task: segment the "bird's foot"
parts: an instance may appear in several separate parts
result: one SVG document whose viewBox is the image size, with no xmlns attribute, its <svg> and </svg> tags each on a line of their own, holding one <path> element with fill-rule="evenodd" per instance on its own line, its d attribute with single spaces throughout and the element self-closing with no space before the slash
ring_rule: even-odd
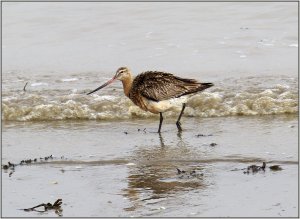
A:
<svg viewBox="0 0 300 219">
<path fill-rule="evenodd" d="M 182 130 L 180 121 L 177 121 L 176 124 L 179 132 L 180 131 L 181 133 Z"/>
</svg>

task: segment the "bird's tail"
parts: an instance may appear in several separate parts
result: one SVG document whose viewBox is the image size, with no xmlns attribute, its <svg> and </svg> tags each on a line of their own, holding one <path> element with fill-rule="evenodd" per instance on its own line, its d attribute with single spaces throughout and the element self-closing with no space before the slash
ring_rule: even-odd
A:
<svg viewBox="0 0 300 219">
<path fill-rule="evenodd" d="M 183 82 L 183 86 L 186 88 L 186 92 L 182 93 L 176 97 L 179 97 L 185 95 L 186 95 L 199 92 L 204 90 L 210 87 L 214 86 L 214 84 L 212 83 L 201 83 L 193 79 L 186 79 L 177 77 L 175 78 L 182 82 Z"/>
<path fill-rule="evenodd" d="M 212 83 L 200 83 L 200 85 L 197 90 L 197 91 L 201 91 L 213 86 L 215 85 Z"/>
</svg>

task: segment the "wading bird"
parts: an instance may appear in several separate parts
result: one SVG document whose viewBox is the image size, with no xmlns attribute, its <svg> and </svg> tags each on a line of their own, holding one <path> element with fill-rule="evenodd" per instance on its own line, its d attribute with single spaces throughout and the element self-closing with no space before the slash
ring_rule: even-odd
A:
<svg viewBox="0 0 300 219">
<path fill-rule="evenodd" d="M 147 71 L 140 74 L 133 78 L 130 70 L 126 67 L 120 67 L 113 78 L 94 90 L 88 93 L 88 95 L 93 93 L 103 88 L 116 80 L 122 81 L 125 95 L 136 105 L 145 111 L 149 111 L 156 114 L 160 113 L 160 120 L 158 133 L 160 133 L 163 120 L 162 113 L 171 109 L 175 102 L 181 101 L 182 105 L 182 109 L 176 123 L 178 130 L 182 131 L 180 120 L 185 108 L 187 98 L 181 98 L 184 97 L 189 97 L 214 85 L 211 83 L 201 83 L 193 79 L 188 79 L 177 77 L 170 73 L 155 71 Z"/>
</svg>

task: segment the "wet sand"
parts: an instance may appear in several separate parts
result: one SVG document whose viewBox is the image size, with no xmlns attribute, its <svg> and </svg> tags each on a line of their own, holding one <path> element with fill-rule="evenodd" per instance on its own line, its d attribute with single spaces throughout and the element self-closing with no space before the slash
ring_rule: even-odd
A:
<svg viewBox="0 0 300 219">
<path fill-rule="evenodd" d="M 113 122 L 97 121 L 30 122 L 3 122 L 3 164 L 10 162 L 17 163 L 24 159 L 38 158 L 53 155 L 54 159 L 15 167 L 15 171 L 9 176 L 10 170 L 2 170 L 2 190 L 3 194 L 2 217 L 24 217 L 57 216 L 53 210 L 44 213 L 23 211 L 18 209 L 29 208 L 42 203 L 53 202 L 60 197 L 63 201 L 63 216 L 97 217 L 140 216 L 227 217 L 256 217 L 260 216 L 277 217 L 296 217 L 298 213 L 298 144 L 297 140 L 298 126 L 296 115 L 275 115 L 277 116 L 244 117 L 194 118 L 184 117 L 182 122 L 184 130 L 179 134 L 174 123 L 174 118 L 166 118 L 161 135 L 155 133 L 159 122 L 155 118 Z M 247 174 L 243 170 L 252 164 L 260 165 L 266 161 L 266 170 Z M 275 171 L 269 170 L 271 165 L 279 165 L 283 170 Z M 177 168 L 187 173 L 178 174 Z"/>
</svg>

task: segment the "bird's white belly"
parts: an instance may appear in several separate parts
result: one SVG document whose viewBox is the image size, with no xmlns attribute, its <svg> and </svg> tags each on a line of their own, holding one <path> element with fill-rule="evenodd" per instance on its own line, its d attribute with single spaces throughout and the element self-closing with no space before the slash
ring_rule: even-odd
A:
<svg viewBox="0 0 300 219">
<path fill-rule="evenodd" d="M 172 108 L 177 107 L 181 107 L 182 104 L 187 102 L 188 97 L 186 96 L 185 96 L 178 98 L 174 98 L 167 100 L 160 101 L 158 102 L 147 99 L 145 102 L 146 104 L 147 110 L 153 113 L 165 112 L 169 110 L 172 110 Z"/>
</svg>

